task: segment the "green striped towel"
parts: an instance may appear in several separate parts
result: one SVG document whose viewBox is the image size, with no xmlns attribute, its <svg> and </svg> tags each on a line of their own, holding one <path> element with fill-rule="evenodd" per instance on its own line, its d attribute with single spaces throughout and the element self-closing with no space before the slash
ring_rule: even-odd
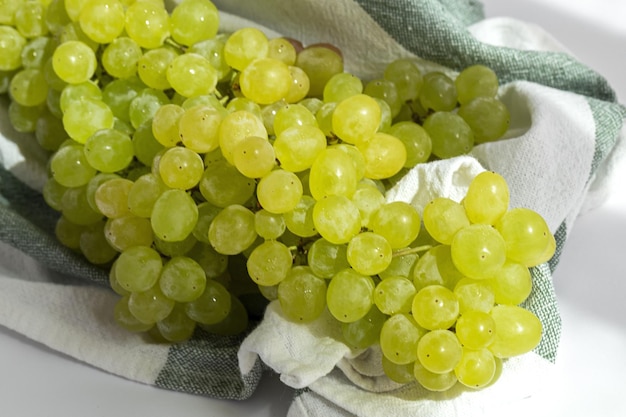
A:
<svg viewBox="0 0 626 417">
<path fill-rule="evenodd" d="M 514 20 L 484 21 L 480 2 L 469 0 L 256 0 L 215 0 L 222 13 L 222 30 L 229 31 L 244 26 L 259 26 L 270 35 L 281 34 L 307 42 L 331 42 L 343 50 L 347 70 L 365 78 L 379 76 L 385 64 L 396 57 L 414 57 L 443 65 L 453 72 L 473 63 L 483 63 L 495 69 L 504 84 L 500 92 L 514 114 L 510 140 L 476 147 L 471 155 L 421 166 L 405 177 L 387 198 L 413 202 L 418 207 L 433 196 L 462 194 L 471 175 L 487 168 L 501 172 L 510 183 L 514 206 L 527 206 L 543 213 L 557 238 L 557 256 L 549 263 L 534 269 L 535 289 L 526 305 L 541 317 L 547 330 L 537 351 L 506 363 L 500 381 L 491 388 L 473 393 L 460 391 L 444 395 L 426 393 L 413 386 L 400 387 L 381 377 L 376 364 L 377 351 L 353 352 L 333 339 L 324 318 L 309 326 L 296 326 L 283 320 L 276 305 L 270 304 L 262 321 L 246 335 L 224 338 L 198 332 L 191 341 L 178 345 L 149 344 L 143 337 L 120 330 L 110 318 L 117 297 L 107 287 L 107 274 L 56 243 L 52 232 L 56 214 L 46 207 L 39 193 L 45 178 L 45 156 L 27 145 L 31 138 L 11 131 L 6 114 L 7 99 L 1 102 L 0 131 L 0 323 L 32 339 L 99 368 L 135 381 L 174 390 L 227 399 L 247 399 L 254 391 L 268 368 L 280 373 L 283 382 L 300 389 L 289 412 L 290 416 L 362 416 L 457 415 L 460 406 L 468 415 L 483 415 L 487 403 L 509 404 L 528 396 L 546 380 L 543 371 L 550 368 L 558 353 L 560 319 L 551 279 L 561 249 L 578 213 L 601 204 L 614 156 L 624 143 L 621 134 L 625 113 L 605 79 L 565 52 L 549 36 Z M 320 337 L 318 330 L 329 331 L 329 337 Z M 276 330 L 289 329 L 286 337 Z"/>
</svg>

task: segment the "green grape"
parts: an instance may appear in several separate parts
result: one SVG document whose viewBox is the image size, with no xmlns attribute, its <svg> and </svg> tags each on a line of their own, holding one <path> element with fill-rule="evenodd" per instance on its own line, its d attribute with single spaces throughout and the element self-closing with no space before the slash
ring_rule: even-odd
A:
<svg viewBox="0 0 626 417">
<path fill-rule="evenodd" d="M 291 81 L 289 90 L 284 99 L 287 103 L 297 103 L 301 101 L 306 98 L 309 92 L 310 88 L 310 81 L 305 71 L 299 67 L 291 65 L 293 66 L 288 66 Z"/>
<path fill-rule="evenodd" d="M 335 196 L 331 195 L 317 202 L 313 208 L 313 218 L 314 226 L 322 237 L 331 242 L 337 244 L 347 243 L 355 236 L 359 233 L 361 226 L 360 212 L 354 203 L 344 196 Z"/>
<path fill-rule="evenodd" d="M 282 168 L 288 171 L 295 172 L 299 172 L 311 168 L 316 158 L 326 147 L 326 138 L 324 134 L 318 127 L 309 125 L 301 126 L 295 125 L 278 133 L 274 145 L 274 150 Z"/>
<path fill-rule="evenodd" d="M 351 198 L 352 202 L 356 205 L 360 213 L 362 227 L 368 227 L 369 225 L 370 218 L 385 202 L 385 196 L 375 187 L 370 184 L 361 182 L 356 186 L 358 187 Z"/>
<path fill-rule="evenodd" d="M 183 0 L 172 10 L 170 24 L 172 38 L 178 43 L 184 45 L 189 46 L 201 41 L 212 38 L 217 34 L 219 23 L 219 18 L 218 11 L 214 4 L 210 1 L 204 0 Z"/>
<path fill-rule="evenodd" d="M 51 90 L 60 91 L 69 84 L 62 80 L 55 72 L 53 68 L 53 60 L 51 56 L 49 59 L 47 59 L 43 66 L 44 76 Z"/>
<path fill-rule="evenodd" d="M 11 125 L 15 131 L 25 133 L 33 133 L 36 129 L 37 123 L 45 109 L 43 106 L 24 106 L 12 100 L 8 109 L 8 114 Z"/>
<path fill-rule="evenodd" d="M 370 80 L 364 87 L 363 93 L 376 98 L 382 99 L 389 106 L 391 114 L 391 118 L 395 118 L 398 114 L 401 108 L 403 101 L 400 96 L 399 90 L 394 82 L 382 78 L 378 79 Z"/>
<path fill-rule="evenodd" d="M 459 315 L 459 302 L 455 294 L 449 289 L 440 285 L 429 285 L 419 290 L 415 295 L 412 301 L 411 312 L 417 323 L 422 327 L 429 330 L 447 329 L 453 326 Z"/>
<path fill-rule="evenodd" d="M 280 303 L 282 311 L 288 319 L 297 322 L 309 322 L 314 320 L 320 316 L 326 307 L 326 283 L 323 278 L 316 277 L 308 266 L 296 266 L 291 268 L 286 277 L 278 283 L 278 299 Z"/>
<path fill-rule="evenodd" d="M 169 103 L 169 99 L 163 91 L 147 88 L 140 92 L 137 96 L 132 99 L 129 105 L 128 112 L 128 118 L 133 128 L 136 128 L 145 122 L 152 120 L 155 113 L 161 106 Z"/>
<path fill-rule="evenodd" d="M 71 102 L 63 114 L 63 125 L 66 131 L 71 138 L 80 143 L 85 143 L 89 137 L 97 131 L 103 129 L 113 128 L 114 124 L 114 116 L 110 108 L 102 101 L 87 98 L 82 100 Z"/>
<path fill-rule="evenodd" d="M 398 173 L 405 164 L 407 155 L 405 145 L 397 138 L 384 132 L 376 132 L 367 141 L 357 144 L 358 150 L 362 153 L 365 163 L 365 177 L 373 179 L 382 179 L 389 178 Z"/>
<path fill-rule="evenodd" d="M 80 252 L 82 253 L 89 263 L 97 265 L 108 265 L 119 253 L 109 245 L 104 236 L 104 228 L 105 224 L 102 220 L 87 226 L 80 237 Z"/>
<path fill-rule="evenodd" d="M 455 326 L 455 331 L 458 338 L 464 348 L 475 349 L 480 349 L 485 348 L 493 342 L 496 334 L 495 322 L 489 313 L 481 311 L 471 310 L 464 312 L 459 318 Z"/>
<path fill-rule="evenodd" d="M 209 240 L 214 249 L 218 252 L 227 255 L 234 255 L 240 253 L 250 246 L 256 240 L 257 236 L 254 226 L 254 213 L 241 205 L 234 204 L 226 207 L 218 214 L 214 218 L 209 228 Z"/>
<path fill-rule="evenodd" d="M 89 198 L 88 186 L 82 185 L 84 186 L 74 187 L 66 189 L 61 198 L 60 205 L 61 211 L 66 218 L 72 222 L 79 225 L 89 225 L 97 222 L 102 219 L 102 214 L 98 211 L 92 208 Z"/>
<path fill-rule="evenodd" d="M 244 70 L 250 63 L 256 59 L 266 57 L 269 49 L 269 41 L 265 34 L 257 28 L 248 27 L 239 29 L 232 33 L 228 38 L 224 46 L 224 59 L 228 65 L 238 71 Z"/>
<path fill-rule="evenodd" d="M 189 47 L 188 52 L 199 54 L 208 60 L 213 67 L 217 72 L 217 76 L 219 81 L 227 80 L 232 74 L 232 68 L 225 62 L 224 55 L 225 37 L 216 37 L 214 38 L 208 39 L 195 43 Z"/>
<path fill-rule="evenodd" d="M 499 83 L 497 76 L 493 70 L 484 65 L 477 64 L 465 68 L 459 73 L 454 82 L 458 95 L 458 100 L 461 105 L 468 103 L 478 97 L 495 97 L 498 91 Z"/>
<path fill-rule="evenodd" d="M 507 211 L 494 225 L 503 238 L 506 245 L 506 257 L 514 261 L 519 262 L 528 267 L 535 266 L 550 259 L 554 251 L 550 250 L 553 237 L 549 228 L 543 217 L 535 211 L 528 208 L 519 207 Z"/>
<path fill-rule="evenodd" d="M 339 102 L 351 96 L 363 93 L 364 86 L 360 78 L 350 73 L 342 72 L 332 76 L 324 86 L 323 95 L 323 102 Z"/>
<path fill-rule="evenodd" d="M 2 0 L 0 3 L 0 25 L 14 25 L 15 19 L 14 21 L 15 12 L 24 1 L 25 0 Z"/>
<path fill-rule="evenodd" d="M 286 228 L 285 219 L 282 214 L 275 214 L 263 209 L 262 209 L 255 212 L 255 230 L 259 236 L 265 239 L 278 239 L 284 232 Z"/>
<path fill-rule="evenodd" d="M 378 310 L 377 306 L 372 306 L 368 313 L 363 317 L 355 321 L 347 323 L 341 323 L 342 334 L 345 341 L 352 349 L 365 349 L 378 343 L 382 327 L 387 319 L 387 316 Z"/>
<path fill-rule="evenodd" d="M 50 162 L 50 169 L 53 177 L 57 182 L 66 187 L 76 187 L 87 184 L 91 178 L 95 176 L 96 170 L 88 162 L 84 152 L 84 146 L 79 143 L 66 145 L 62 147 L 52 155 Z"/>
<path fill-rule="evenodd" d="M 351 198 L 356 190 L 358 180 L 356 168 L 352 158 L 345 152 L 340 149 L 334 148 L 326 148 L 321 151 L 311 166 L 309 177 L 309 184 L 311 195 L 317 200 L 321 200 L 329 196 L 342 196 Z"/>
<path fill-rule="evenodd" d="M 73 21 L 78 21 L 79 17 L 81 11 L 84 6 L 89 0 L 64 0 L 66 12 L 69 18 Z"/>
<path fill-rule="evenodd" d="M 450 371 L 442 373 L 434 373 L 424 367 L 419 361 L 415 361 L 413 370 L 413 374 L 418 383 L 424 388 L 433 392 L 445 392 L 452 388 L 458 381 L 454 371 Z"/>
<path fill-rule="evenodd" d="M 225 273 L 227 269 L 229 256 L 221 254 L 214 250 L 209 244 L 202 242 L 197 242 L 188 251 L 179 251 L 193 259 L 202 267 L 207 277 L 211 279 L 217 279 Z"/>
<path fill-rule="evenodd" d="M 507 132 L 510 122 L 510 114 L 508 109 L 504 103 L 496 98 L 488 97 L 477 97 L 471 101 L 462 105 L 458 111 L 458 115 L 462 117 L 472 130 L 474 134 L 475 142 L 478 144 L 498 140 Z"/>
<path fill-rule="evenodd" d="M 495 299 L 495 303 L 504 304 L 517 305 L 525 301 L 532 291 L 532 279 L 529 268 L 520 263 L 509 260 L 506 260 L 501 270 L 492 278 L 488 279 L 487 283 L 489 284 L 493 291 Z"/>
<path fill-rule="evenodd" d="M 117 261 L 116 258 L 113 262 L 109 271 L 109 285 L 114 292 L 119 295 L 123 297 L 129 295 L 130 292 L 123 288 L 119 283 L 117 279 L 115 265 Z"/>
<path fill-rule="evenodd" d="M 542 323 L 536 315 L 530 311 L 518 306 L 502 305 L 498 305 L 493 308 L 490 313 L 495 322 L 496 332 L 495 339 L 488 348 L 496 358 L 506 358 L 520 355 L 529 352 L 537 346 L 541 340 L 543 329 Z"/>
<path fill-rule="evenodd" d="M 212 204 L 219 207 L 226 207 L 233 204 L 244 204 L 253 196 L 255 188 L 255 182 L 238 171 L 236 167 L 223 160 L 219 160 L 207 167 L 203 174 L 199 184 L 199 189 L 203 197 Z"/>
<path fill-rule="evenodd" d="M 332 121 L 332 116 L 337 105 L 337 102 L 328 102 L 322 104 L 317 110 L 315 114 L 317 123 L 319 128 L 323 131 L 326 136 L 331 138 L 335 136 L 333 132 Z"/>
<path fill-rule="evenodd" d="M 204 166 L 202 158 L 196 152 L 184 147 L 171 147 L 162 156 L 159 163 L 159 171 L 161 179 L 166 186 L 186 190 L 193 188 L 200 182 L 204 172 Z"/>
<path fill-rule="evenodd" d="M 160 143 L 157 140 L 154 136 L 152 129 L 152 121 L 146 121 L 136 129 L 132 136 L 133 147 L 136 159 L 146 167 L 153 167 L 154 159 L 159 155 L 165 152 L 165 147 Z M 156 172 L 158 168 L 154 167 Z"/>
<path fill-rule="evenodd" d="M 385 270 L 391 262 L 392 256 L 392 249 L 386 239 L 382 236 L 372 232 L 364 232 L 358 234 L 352 238 L 348 244 L 347 251 L 347 258 L 350 265 L 354 270 L 364 275 L 375 275 Z"/>
<path fill-rule="evenodd" d="M 470 224 L 463 205 L 449 198 L 443 197 L 439 197 L 432 200 L 424 207 L 423 216 L 424 225 L 429 234 L 440 243 L 448 245 L 451 243 L 456 232 Z"/>
<path fill-rule="evenodd" d="M 215 90 L 218 78 L 217 72 L 206 58 L 198 54 L 192 53 L 185 53 L 176 57 L 170 62 L 166 71 L 167 80 L 171 86 L 176 92 L 185 97 L 193 97 L 210 94 Z"/>
<path fill-rule="evenodd" d="M 395 253 L 390 264 L 386 270 L 378 274 L 380 278 L 384 280 L 390 278 L 408 278 L 412 283 L 412 273 L 417 262 L 420 257 L 417 253 L 407 253 L 405 254 Z M 415 289 L 414 283 L 413 285 L 413 289 Z"/>
<path fill-rule="evenodd" d="M 245 97 L 235 97 L 228 101 L 226 106 L 226 110 L 230 113 L 238 111 L 246 111 L 252 113 L 257 117 L 262 118 L 262 113 L 261 106 L 253 101 Z"/>
<path fill-rule="evenodd" d="M 240 173 L 249 178 L 260 178 L 269 174 L 276 167 L 276 157 L 274 148 L 267 138 L 255 136 L 250 136 L 238 142 L 233 151 L 233 156 L 234 164 Z"/>
<path fill-rule="evenodd" d="M 424 128 L 430 137 L 432 142 L 432 154 L 442 159 L 450 158 L 468 153 L 473 147 L 474 143 L 474 135 L 468 124 L 456 113 L 442 111 L 438 111 L 427 117 L 423 125 Z"/>
<path fill-rule="evenodd" d="M 347 259 L 347 245 L 343 244 L 335 244 L 330 242 L 323 238 L 320 238 L 315 241 L 308 250 L 307 257 L 307 262 L 315 274 L 323 278 L 331 278 L 340 271 L 349 267 Z"/>
<path fill-rule="evenodd" d="M 287 104 L 279 108 L 274 116 L 273 125 L 274 134 L 278 136 L 286 130 L 295 127 L 299 127 L 310 126 L 317 127 L 317 121 L 314 114 L 307 108 L 300 104 L 297 103 L 293 104 Z"/>
<path fill-rule="evenodd" d="M 477 279 L 484 279 L 492 277 L 502 266 L 506 259 L 508 246 L 500 233 L 496 229 L 489 225 L 481 224 L 472 224 L 461 229 L 455 234 L 450 246 L 452 258 L 455 266 L 467 277 Z"/>
<path fill-rule="evenodd" d="M 167 11 L 162 4 L 145 1 L 138 1 L 127 7 L 125 15 L 125 30 L 129 37 L 136 41 L 139 46 L 143 48 L 151 49 L 160 47 L 170 34 L 170 17 Z"/>
<path fill-rule="evenodd" d="M 199 241 L 209 243 L 208 232 L 211 223 L 215 217 L 222 209 L 208 202 L 204 202 L 197 205 L 199 214 L 198 220 L 194 229 L 192 232 L 194 237 Z"/>
<path fill-rule="evenodd" d="M 411 383 L 415 381 L 415 377 L 413 373 L 414 363 L 402 364 L 396 364 L 392 362 L 383 355 L 382 360 L 382 365 L 384 373 L 389 379 L 400 384 L 406 384 Z"/>
<path fill-rule="evenodd" d="M 416 239 L 419 233 L 421 220 L 419 214 L 415 208 L 406 202 L 398 201 L 383 204 L 371 217 L 369 224 L 372 231 L 385 237 L 393 249 L 397 249 L 407 247 L 410 243 Z"/>
<path fill-rule="evenodd" d="M 249 63 L 240 73 L 239 84 L 241 91 L 244 96 L 261 105 L 270 104 L 285 98 L 289 91 L 292 83 L 291 74 L 287 65 L 281 61 L 270 58 L 257 58 Z"/>
<path fill-rule="evenodd" d="M 100 44 L 96 42 L 87 36 L 82 29 L 78 21 L 74 21 L 65 25 L 59 32 L 56 36 L 60 44 L 62 44 L 71 41 L 77 41 L 85 45 L 95 53 L 98 51 Z"/>
<path fill-rule="evenodd" d="M 143 54 L 142 50 L 134 40 L 125 36 L 116 38 L 104 48 L 101 58 L 101 62 L 103 67 L 109 75 L 118 78 L 128 78 L 136 75 L 139 60 Z"/>
<path fill-rule="evenodd" d="M 387 133 L 399 139 L 404 144 L 406 151 L 406 160 L 404 167 L 410 168 L 420 163 L 426 162 L 430 157 L 432 149 L 432 142 L 430 137 L 424 128 L 415 122 L 409 121 L 394 123 L 389 129 Z"/>
<path fill-rule="evenodd" d="M 123 79 L 115 79 L 107 84 L 102 90 L 102 100 L 109 106 L 115 117 L 125 122 L 130 122 L 130 108 L 132 101 L 147 87 L 141 80 L 136 77 L 130 77 Z"/>
<path fill-rule="evenodd" d="M 399 97 L 402 102 L 405 102 L 417 99 L 423 84 L 423 77 L 421 72 L 412 60 L 404 58 L 400 58 L 392 61 L 386 65 L 383 75 L 384 79 L 391 81 L 396 85 Z"/>
<path fill-rule="evenodd" d="M 167 71 L 172 61 L 179 55 L 177 51 L 169 47 L 161 47 L 147 50 L 139 59 L 137 65 L 137 73 L 142 82 L 148 87 L 163 90 L 171 88 L 170 82 L 167 77 Z"/>
<path fill-rule="evenodd" d="M 141 292 L 146 291 L 154 286 L 157 282 L 163 266 L 163 263 L 160 254 L 155 250 L 148 246 L 134 246 L 123 251 L 116 260 L 114 266 L 116 279 L 119 285 L 128 292 Z"/>
<path fill-rule="evenodd" d="M 67 41 L 56 48 L 52 58 L 52 63 L 55 73 L 64 81 L 71 84 L 76 84 L 88 81 L 94 74 L 97 67 L 96 57 L 92 49 L 85 44 L 79 41 Z"/>
<path fill-rule="evenodd" d="M 293 173 L 282 169 L 271 171 L 271 172 L 260 180 L 257 186 L 257 198 L 260 205 L 265 209 L 273 213 L 285 213 L 294 210 L 301 199 L 303 194 L 302 185 L 299 178 Z"/>
<path fill-rule="evenodd" d="M 42 192 L 42 196 L 47 205 L 53 209 L 57 211 L 61 211 L 62 207 L 62 199 L 64 194 L 68 188 L 62 185 L 51 176 L 47 180 L 43 187 Z"/>
<path fill-rule="evenodd" d="M 377 101 L 373 98 L 364 94 L 358 94 L 349 97 L 338 103 L 332 114 L 332 131 L 341 139 L 346 142 L 353 144 L 358 144 L 366 142 L 376 133 L 381 121 L 381 109 Z"/>
<path fill-rule="evenodd" d="M 204 270 L 196 261 L 189 257 L 185 256 L 176 256 L 171 258 L 164 264 L 158 281 L 163 294 L 169 298 L 178 302 L 189 302 L 194 300 L 201 296 L 205 288 L 207 279 Z"/>
<path fill-rule="evenodd" d="M 343 58 L 340 52 L 335 48 L 327 44 L 314 44 L 308 46 L 300 51 L 297 56 L 295 65 L 303 69 L 310 81 L 310 86 L 308 96 L 322 98 L 324 87 L 331 77 L 338 73 L 342 73 L 344 69 Z"/>
<path fill-rule="evenodd" d="M 129 295 L 128 306 L 129 310 L 139 321 L 147 324 L 151 323 L 155 323 L 164 319 L 170 314 L 174 307 L 175 302 L 164 295 L 158 285 L 155 285 L 149 289 L 141 292 L 134 292 Z"/>
<path fill-rule="evenodd" d="M 380 345 L 383 356 L 393 363 L 400 365 L 412 363 L 417 359 L 417 347 L 420 339 L 426 334 L 426 330 L 422 329 L 409 314 L 399 313 L 391 316 L 386 320 L 381 329 L 380 334 Z"/>
<path fill-rule="evenodd" d="M 237 297 L 231 294 L 231 307 L 229 312 L 225 318 L 219 322 L 214 324 L 207 324 L 199 323 L 199 327 L 208 332 L 214 334 L 228 336 L 236 335 L 242 333 L 248 329 L 249 317 L 245 306 Z"/>
<path fill-rule="evenodd" d="M 65 25 L 71 22 L 70 18 L 67 13 L 65 4 L 65 0 L 52 0 L 48 2 L 48 6 L 46 12 L 45 20 L 50 32 L 54 34 L 58 33 Z M 11 3 L 15 3 L 15 1 L 10 1 Z"/>
<path fill-rule="evenodd" d="M 510 198 L 510 192 L 506 180 L 498 173 L 491 171 L 484 171 L 476 176 L 471 182 L 464 199 L 462 203 L 466 211 L 467 216 L 472 223 L 481 223 L 493 225 L 508 211 Z"/>
<path fill-rule="evenodd" d="M 119 299 L 114 306 L 113 317 L 116 323 L 122 328 L 131 332 L 143 332 L 147 331 L 153 327 L 153 323 L 144 323 L 138 320 L 129 310 L 129 302 L 130 294 L 128 294 Z"/>
<path fill-rule="evenodd" d="M 180 102 L 182 99 L 182 103 L 178 103 L 186 110 L 188 110 L 199 105 L 208 106 L 216 110 L 223 116 L 227 115 L 229 112 L 225 107 L 216 94 L 205 94 L 192 97 L 184 97 L 180 95 L 175 93 L 174 98 L 174 102 Z"/>
<path fill-rule="evenodd" d="M 493 308 L 495 301 L 495 296 L 493 291 L 487 280 L 476 280 L 469 278 L 462 278 L 455 284 L 453 291 L 459 302 L 459 310 L 461 314 L 463 314 L 468 311 L 477 311 L 488 312 Z"/>
<path fill-rule="evenodd" d="M 89 80 L 85 82 L 77 84 L 68 84 L 63 88 L 61 92 L 59 105 L 62 112 L 65 112 L 72 103 L 85 99 L 102 100 L 103 94 L 99 86 L 94 82 Z"/>
<path fill-rule="evenodd" d="M 133 184 L 133 181 L 123 178 L 114 178 L 106 181 L 99 185 L 96 190 L 94 196 L 94 200 L 99 212 L 109 218 L 116 218 L 128 215 L 130 212 L 128 206 L 128 195 Z"/>
<path fill-rule="evenodd" d="M 29 40 L 22 50 L 21 53 L 22 66 L 25 68 L 36 68 L 42 70 L 46 61 L 50 59 L 56 47 L 56 43 L 52 38 L 45 36 L 40 36 Z"/>
<path fill-rule="evenodd" d="M 114 41 L 124 30 L 125 23 L 124 19 L 125 15 L 124 7 L 119 0 L 89 0 L 84 6 L 80 12 L 78 20 L 82 29 L 87 36 L 96 42 L 103 44 L 108 44 Z"/>
<path fill-rule="evenodd" d="M 83 231 L 85 230 L 85 226 L 76 224 L 67 219 L 65 216 L 60 216 L 55 224 L 55 235 L 58 240 L 65 246 L 69 248 L 77 250 L 80 249 L 80 237 Z"/>
<path fill-rule="evenodd" d="M 46 7 L 42 2 L 28 1 L 19 5 L 14 14 L 14 25 L 23 36 L 27 38 L 32 38 L 47 35 L 48 33 L 48 28 L 45 21 Z"/>
<path fill-rule="evenodd" d="M 268 40 L 268 46 L 267 57 L 279 60 L 288 65 L 294 65 L 296 61 L 297 53 L 296 49 L 292 43 L 287 39 L 282 37 L 279 37 Z"/>
<path fill-rule="evenodd" d="M 488 386 L 495 378 L 497 368 L 496 361 L 493 355 L 488 349 L 484 348 L 475 350 L 464 347 L 462 356 L 460 361 L 455 368 L 454 372 L 459 382 L 468 387 L 478 389 Z"/>
<path fill-rule="evenodd" d="M 152 132 L 156 140 L 162 145 L 166 147 L 172 147 L 186 137 L 179 134 L 179 122 L 185 111 L 182 106 L 172 103 L 167 103 L 162 105 L 154 112 L 151 123 Z M 194 151 L 198 152 L 197 147 L 184 145 Z M 193 141 L 189 139 L 189 144 L 192 145 Z"/>
<path fill-rule="evenodd" d="M 255 136 L 265 138 L 269 136 L 262 119 L 253 113 L 246 111 L 236 111 L 225 116 L 220 124 L 218 132 L 219 143 L 223 156 L 230 164 L 234 165 L 234 157 L 233 153 L 237 143 L 249 136 Z"/>
<path fill-rule="evenodd" d="M 38 69 L 23 69 L 14 75 L 10 83 L 9 91 L 12 99 L 19 104 L 23 106 L 37 106 L 45 103 L 47 98 L 48 90 L 48 86 L 42 70 Z"/>
<path fill-rule="evenodd" d="M 303 195 L 299 201 L 293 209 L 284 213 L 283 214 L 283 219 L 287 229 L 297 236 L 302 237 L 311 237 L 317 235 L 313 219 L 313 211 L 316 201 L 311 197 L 307 195 Z"/>
<path fill-rule="evenodd" d="M 452 371 L 457 366 L 461 359 L 462 355 L 462 347 L 455 333 L 449 330 L 439 329 L 430 331 L 421 337 L 418 343 L 417 350 L 417 357 L 422 366 L 431 372 L 442 374 Z"/>
<path fill-rule="evenodd" d="M 193 230 L 196 224 L 198 217 L 198 210 L 196 204 L 190 195 L 183 190 L 177 189 L 171 189 L 163 192 L 154 203 L 151 216 L 151 223 L 153 230 L 158 238 L 168 242 L 184 240 Z"/>
<path fill-rule="evenodd" d="M 419 100 L 421 105 L 424 109 L 439 112 L 449 112 L 456 108 L 457 104 L 457 92 L 454 80 L 442 72 L 434 71 L 428 73 L 423 76 L 423 84 L 419 96 Z"/>
<path fill-rule="evenodd" d="M 184 304 L 177 303 L 167 317 L 157 322 L 156 327 L 163 338 L 171 342 L 182 342 L 191 338 L 196 328 L 196 322 L 186 315 Z"/>
<path fill-rule="evenodd" d="M 149 219 L 139 217 L 132 215 L 125 216 L 106 220 L 104 232 L 107 241 L 116 251 L 120 252 L 130 247 L 137 246 L 150 246 L 153 242 L 153 235 Z"/>
<path fill-rule="evenodd" d="M 176 140 L 181 140 L 186 147 L 199 153 L 204 153 L 212 151 L 219 147 L 218 129 L 223 117 L 219 111 L 209 106 L 199 105 L 187 109 L 178 116 L 178 138 L 175 139 L 174 132 L 160 140 L 162 144 L 172 143 Z M 175 128 L 174 119 L 172 119 L 172 126 Z M 180 113 L 177 110 L 176 114 Z"/>
<path fill-rule="evenodd" d="M 14 27 L 8 26 L 0 26 L 0 51 L 3 51 L 0 55 L 0 71 L 9 71 L 19 69 L 22 65 L 22 51 L 27 43 L 26 38 L 19 33 Z"/>
<path fill-rule="evenodd" d="M 339 150 L 345 153 L 350 157 L 355 168 L 357 180 L 360 181 L 364 178 L 365 174 L 366 166 L 365 167 L 366 161 L 364 156 L 360 149 L 356 146 L 344 143 L 338 143 L 330 146 L 330 148 Z"/>
<path fill-rule="evenodd" d="M 199 297 L 185 305 L 185 311 L 189 317 L 199 323 L 211 325 L 219 323 L 227 317 L 233 304 L 230 293 L 222 284 L 214 280 L 207 280 L 204 292 Z"/>
<path fill-rule="evenodd" d="M 374 301 L 379 310 L 385 314 L 390 315 L 401 313 L 411 313 L 412 302 L 416 292 L 414 285 L 409 279 L 399 276 L 392 276 L 384 279 L 377 284 L 374 293 Z"/>
<path fill-rule="evenodd" d="M 260 285 L 267 286 L 277 285 L 287 277 L 292 267 L 292 254 L 285 244 L 275 240 L 267 240 L 254 249 L 248 258 L 247 263 L 247 271 L 254 282 Z"/>
<path fill-rule="evenodd" d="M 361 274 L 349 268 L 340 271 L 333 276 L 328 286 L 326 297 L 326 303 L 329 311 L 334 318 L 343 323 L 353 322 L 362 318 L 369 312 L 373 305 L 373 293 L 375 285 L 373 279 L 369 276 Z"/>
<path fill-rule="evenodd" d="M 114 129 L 104 129 L 96 131 L 85 143 L 84 148 L 86 158 L 90 165 L 99 171 L 111 173 L 125 169 L 130 163 L 134 156 L 134 151 L 131 140 L 129 136 Z"/>
</svg>

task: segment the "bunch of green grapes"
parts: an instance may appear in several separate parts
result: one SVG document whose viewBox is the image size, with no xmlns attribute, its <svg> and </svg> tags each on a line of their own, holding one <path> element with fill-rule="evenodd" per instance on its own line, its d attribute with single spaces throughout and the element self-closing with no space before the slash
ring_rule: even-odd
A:
<svg viewBox="0 0 626 417">
<path fill-rule="evenodd" d="M 50 152 L 49 177 L 42 194 L 48 205 L 59 212 L 55 236 L 66 246 L 82 254 L 89 262 L 108 268 L 112 290 L 121 295 L 112 315 L 128 331 L 149 333 L 157 340 L 177 342 L 189 339 L 198 327 L 217 334 L 237 334 L 249 328 L 249 317 L 262 314 L 258 301 L 278 300 L 287 319 L 308 323 L 327 311 L 338 320 L 348 345 L 361 349 L 379 343 L 384 353 L 384 367 L 392 380 L 416 380 L 429 389 L 446 389 L 458 380 L 473 387 L 489 384 L 496 360 L 531 350 L 540 336 L 540 323 L 519 306 L 532 288 L 528 268 L 549 259 L 555 242 L 538 214 L 520 209 L 508 210 L 508 192 L 502 179 L 492 172 L 476 178 L 462 203 L 438 198 L 421 213 L 408 203 L 386 201 L 385 192 L 403 173 L 421 163 L 467 153 L 475 144 L 500 139 L 508 129 L 509 111 L 497 97 L 498 80 L 494 72 L 481 64 L 469 67 L 453 78 L 441 72 L 424 72 L 410 59 L 391 61 L 378 79 L 365 80 L 344 71 L 342 53 L 330 44 L 303 45 L 294 39 L 270 38 L 254 27 L 220 34 L 218 10 L 209 0 L 183 0 L 169 12 L 160 0 L 53 0 L 46 2 L 5 2 L 0 5 L 0 92 L 10 95 L 9 118 L 16 131 L 35 133 L 36 145 Z"/>
</svg>

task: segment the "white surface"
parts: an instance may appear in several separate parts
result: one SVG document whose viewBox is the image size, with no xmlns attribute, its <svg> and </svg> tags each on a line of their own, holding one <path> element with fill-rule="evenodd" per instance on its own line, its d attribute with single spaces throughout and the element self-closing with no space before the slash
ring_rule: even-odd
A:
<svg viewBox="0 0 626 417">
<path fill-rule="evenodd" d="M 626 175 L 626 161 L 622 160 L 615 177 L 613 193 L 604 206 L 582 216 L 577 220 L 554 277 L 563 317 L 563 335 L 557 365 L 559 383 L 543 399 L 542 411 L 528 409 L 508 410 L 513 415 L 586 417 L 594 415 L 605 417 L 622 417 L 626 415 L 626 403 L 622 398 L 626 390 L 626 305 L 622 296 L 626 291 L 626 264 L 623 260 L 623 238 L 626 234 L 626 191 L 622 188 Z M 244 402 L 222 401 L 161 390 L 122 379 L 68 358 L 0 327 L 0 410 L 2 415 L 26 417 L 145 415 L 156 417 L 176 415 L 189 416 L 220 416 L 279 417 L 285 415 L 293 392 L 274 378 L 265 378 L 253 398 Z M 576 56 L 606 76 L 616 89 L 622 102 L 626 99 L 626 79 L 623 75 L 626 64 L 626 29 L 623 25 L 624 3 L 620 0 L 524 0 L 513 2 L 485 0 L 487 16 L 508 15 L 539 24 L 568 46 Z"/>
</svg>

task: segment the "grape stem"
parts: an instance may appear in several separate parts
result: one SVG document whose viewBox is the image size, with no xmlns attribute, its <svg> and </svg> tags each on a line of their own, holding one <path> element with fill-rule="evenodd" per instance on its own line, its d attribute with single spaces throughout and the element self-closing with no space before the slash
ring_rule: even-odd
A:
<svg viewBox="0 0 626 417">
<path fill-rule="evenodd" d="M 422 245 L 424 246 L 420 246 L 412 248 L 406 248 L 398 250 L 393 252 L 392 256 L 395 257 L 402 256 L 415 253 L 427 251 L 433 247 L 432 245 Z"/>
</svg>

